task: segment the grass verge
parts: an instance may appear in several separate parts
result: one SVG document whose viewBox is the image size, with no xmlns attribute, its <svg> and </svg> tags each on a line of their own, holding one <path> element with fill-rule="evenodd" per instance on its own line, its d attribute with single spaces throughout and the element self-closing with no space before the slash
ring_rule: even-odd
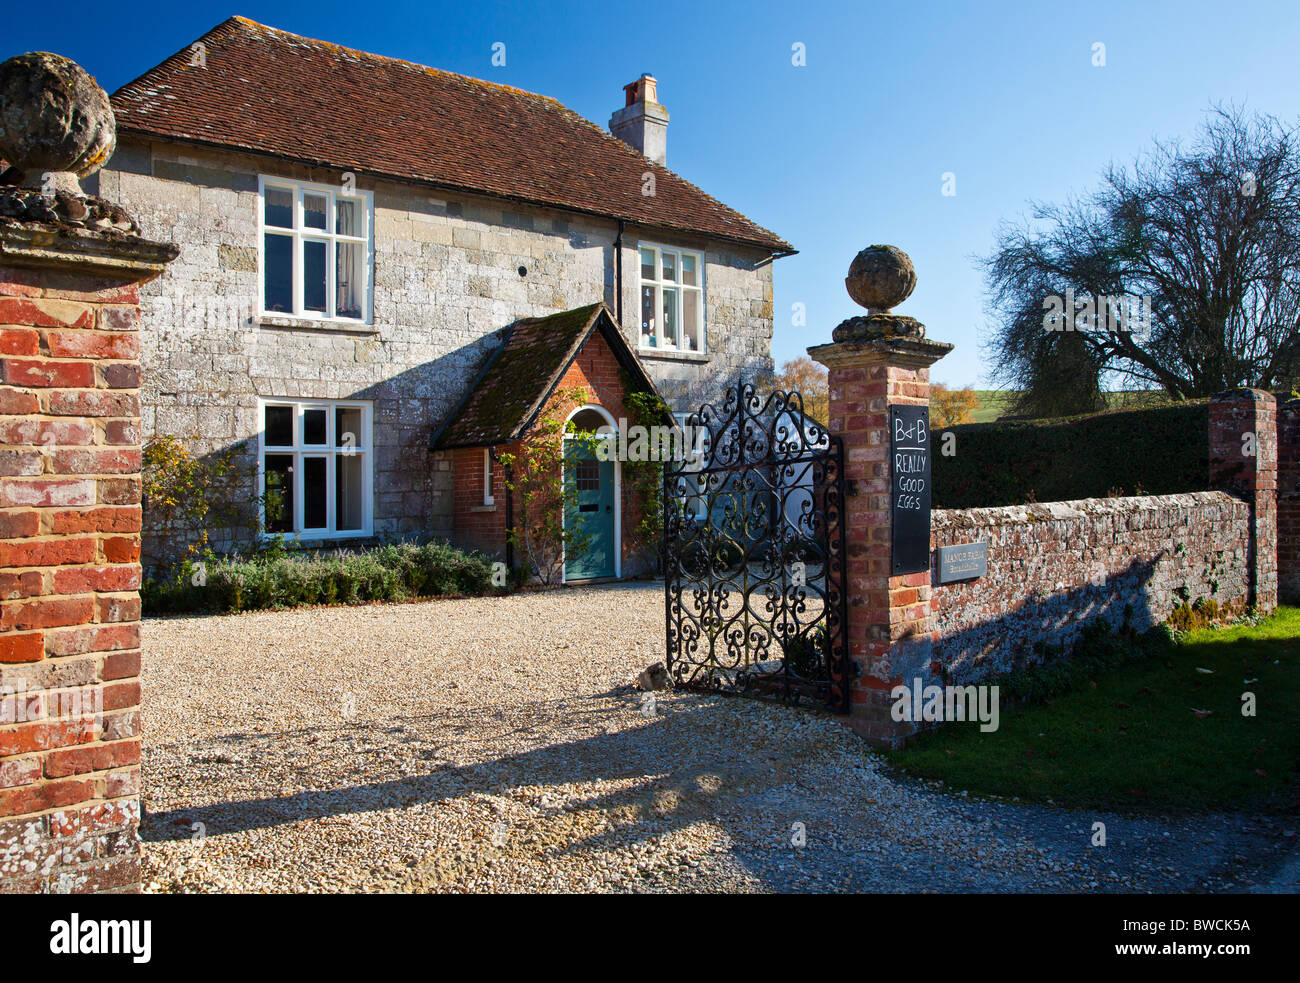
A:
<svg viewBox="0 0 1300 983">
<path fill-rule="evenodd" d="M 1300 751 L 1300 608 L 1283 608 L 1259 625 L 1190 631 L 1177 645 L 1156 644 L 1149 657 L 1090 674 L 1067 691 L 1028 706 L 1003 706 L 998 731 L 981 734 L 975 724 L 954 723 L 921 735 L 904 750 L 889 753 L 891 764 L 908 774 L 941 781 L 953 788 L 1071 806 L 1151 811 L 1198 811 L 1232 809 L 1283 811 L 1297 806 L 1296 774 Z M 1243 715 L 1243 693 L 1255 694 L 1255 716 Z"/>
</svg>

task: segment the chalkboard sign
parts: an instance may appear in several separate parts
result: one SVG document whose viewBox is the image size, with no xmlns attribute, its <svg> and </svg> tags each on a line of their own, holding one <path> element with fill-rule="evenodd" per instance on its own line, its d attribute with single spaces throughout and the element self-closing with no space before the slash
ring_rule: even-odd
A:
<svg viewBox="0 0 1300 983">
<path fill-rule="evenodd" d="M 931 461 L 930 456 L 928 406 L 894 405 L 889 410 L 892 535 L 892 573 L 896 575 L 930 571 Z"/>
</svg>

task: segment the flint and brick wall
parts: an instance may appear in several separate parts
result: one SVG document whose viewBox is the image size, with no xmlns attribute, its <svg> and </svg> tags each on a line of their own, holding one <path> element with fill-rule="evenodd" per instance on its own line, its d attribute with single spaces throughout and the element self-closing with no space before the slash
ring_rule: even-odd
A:
<svg viewBox="0 0 1300 983">
<path fill-rule="evenodd" d="M 139 887 L 140 740 L 140 444 L 137 288 L 101 282 L 75 274 L 0 266 L 0 698 L 0 893 L 120 891 Z"/>
<path fill-rule="evenodd" d="M 122 138 L 112 160 L 96 178 L 99 195 L 124 204 L 147 235 L 180 244 L 183 254 L 164 276 L 142 289 L 144 311 L 142 417 L 145 436 L 196 437 L 201 454 L 249 441 L 240 463 L 249 465 L 255 455 L 259 397 L 373 400 L 374 407 L 375 533 L 450 535 L 457 496 L 451 460 L 431 460 L 425 442 L 455 406 L 497 341 L 493 334 L 519 318 L 541 316 L 603 300 L 615 309 L 617 222 L 492 199 L 359 178 L 358 188 L 375 192 L 374 324 L 370 327 L 312 325 L 286 318 L 258 319 L 257 256 L 258 174 L 338 185 L 342 174 L 220 151 Z M 705 260 L 707 356 L 644 354 L 648 371 L 676 410 L 691 409 L 735 378 L 771 372 L 772 268 L 760 250 L 671 236 L 667 244 L 702 250 Z M 628 229 L 622 239 L 622 312 L 630 345 L 639 344 L 638 232 Z M 159 552 L 146 528 L 146 563 Z M 231 537 L 215 529 L 218 546 Z"/>
<path fill-rule="evenodd" d="M 937 511 L 932 514 L 932 548 L 984 541 L 988 543 L 988 574 L 975 580 L 939 585 L 937 555 L 931 563 L 932 671 L 965 682 L 1003 673 L 1069 650 L 1085 626 L 1103 618 L 1113 630 L 1126 623 L 1141 631 L 1161 622 L 1180 604 L 1213 599 L 1226 615 L 1253 609 L 1266 615 L 1276 606 L 1278 593 L 1278 439 L 1275 397 L 1261 390 L 1234 389 L 1210 400 L 1208 441 L 1209 483 L 1216 491 L 1132 498 L 1094 499 L 999 508 Z"/>
<path fill-rule="evenodd" d="M 1278 443 L 1277 553 L 1279 602 L 1284 604 L 1300 605 L 1300 399 L 1292 399 L 1278 405 L 1277 415 Z"/>
<path fill-rule="evenodd" d="M 835 330 L 844 340 L 808 349 L 811 356 L 829 367 L 829 428 L 842 439 L 848 496 L 845 503 L 847 648 L 859 671 L 851 687 L 849 725 L 871 741 L 895 748 L 916 730 L 915 722 L 893 718 L 891 694 L 897 686 L 929 685 L 940 679 L 968 683 L 1067 654 L 1086 626 L 1104 619 L 1112 629 L 1127 623 L 1140 630 L 1161 622 L 1180 604 L 1213 599 L 1225 613 L 1273 611 L 1278 596 L 1278 442 L 1275 399 L 1264 391 L 1237 388 L 1210 400 L 1208 436 L 1209 492 L 1096 500 L 932 512 L 930 570 L 917 574 L 893 576 L 888 413 L 892 405 L 929 405 L 928 367 L 949 348 L 907 331 L 908 323 L 879 316 L 865 327 L 850 319 Z M 988 544 L 988 573 L 974 580 L 940 585 L 936 549 L 982 541 Z M 1284 487 L 1294 473 L 1286 438 Z"/>
<path fill-rule="evenodd" d="M 1213 598 L 1228 614 L 1242 611 L 1250 601 L 1248 551 L 1251 511 L 1247 502 L 1220 491 L 1145 497 L 1100 499 L 963 510 L 937 510 L 932 513 L 931 548 L 983 541 L 988 542 L 988 573 L 979 579 L 939 584 L 937 555 L 932 564 L 930 596 L 934 637 L 934 670 L 953 682 L 975 682 L 1044 661 L 1045 654 L 1070 648 L 1086 625 L 1103 618 L 1113 630 L 1126 623 L 1141 631 L 1164 621 L 1179 604 Z"/>
</svg>

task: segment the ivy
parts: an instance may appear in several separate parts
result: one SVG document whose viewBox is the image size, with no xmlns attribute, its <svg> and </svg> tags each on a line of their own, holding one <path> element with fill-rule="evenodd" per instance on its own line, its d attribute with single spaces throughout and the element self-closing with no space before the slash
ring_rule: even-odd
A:
<svg viewBox="0 0 1300 983">
<path fill-rule="evenodd" d="M 648 460 L 623 462 L 622 475 L 624 494 L 629 497 L 637 514 L 637 520 L 631 531 L 630 542 L 633 549 L 639 551 L 658 547 L 663 527 L 662 474 L 663 462 Z M 653 427 L 666 425 L 664 421 L 672 419 L 669 407 L 661 397 L 654 393 L 639 391 L 627 391 L 623 399 L 629 426 Z"/>
<path fill-rule="evenodd" d="M 153 558 L 163 564 L 215 560 L 211 534 L 216 529 L 243 530 L 254 541 L 261 530 L 259 501 L 256 496 L 256 467 L 245 455 L 245 442 L 239 442 L 219 451 L 201 455 L 194 453 L 197 436 L 187 441 L 165 435 L 149 442 L 143 447 L 142 468 L 143 511 L 161 554 Z"/>
<path fill-rule="evenodd" d="M 572 411 L 588 402 L 588 393 L 584 388 L 575 387 L 556 391 L 527 436 L 517 444 L 515 450 L 499 453 L 498 458 L 505 471 L 505 485 L 512 495 L 515 511 L 514 524 L 507 534 L 509 543 L 524 556 L 528 573 L 540 583 L 550 585 L 561 581 L 565 556 L 571 560 L 583 556 L 590 549 L 592 538 L 564 520 L 565 515 L 576 510 L 577 500 L 576 484 L 563 466 L 565 441 L 578 441 L 593 449 L 598 439 L 594 433 L 578 431 L 566 418 Z"/>
</svg>

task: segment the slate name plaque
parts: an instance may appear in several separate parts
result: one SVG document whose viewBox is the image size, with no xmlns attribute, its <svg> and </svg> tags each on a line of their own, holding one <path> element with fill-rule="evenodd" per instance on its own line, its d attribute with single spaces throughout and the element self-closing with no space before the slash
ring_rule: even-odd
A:
<svg viewBox="0 0 1300 983">
<path fill-rule="evenodd" d="M 982 541 L 971 543 L 942 547 L 938 548 L 938 582 L 944 583 L 981 577 L 987 575 L 987 558 L 988 542 Z"/>
<path fill-rule="evenodd" d="M 892 540 L 892 574 L 897 575 L 930 571 L 931 466 L 928 412 L 928 406 L 896 405 L 889 409 Z"/>
</svg>

